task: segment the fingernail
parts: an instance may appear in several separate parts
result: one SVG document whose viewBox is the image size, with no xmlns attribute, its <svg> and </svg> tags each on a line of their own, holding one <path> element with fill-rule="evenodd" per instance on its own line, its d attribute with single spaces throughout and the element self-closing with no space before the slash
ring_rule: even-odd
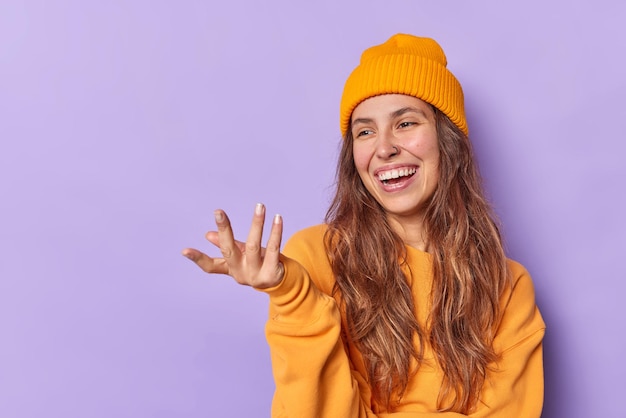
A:
<svg viewBox="0 0 626 418">
<path fill-rule="evenodd" d="M 279 224 L 281 222 L 282 218 L 280 214 L 276 214 L 274 217 L 274 221 L 273 219 L 274 224 Z"/>
<path fill-rule="evenodd" d="M 262 203 L 257 203 L 255 209 L 255 214 L 260 215 L 264 214 L 263 213 L 263 208 L 264 208 Z"/>
<path fill-rule="evenodd" d="M 215 219 L 217 222 L 221 222 L 222 221 L 224 217 L 222 212 L 218 210 L 217 209 L 214 213 Z"/>
</svg>

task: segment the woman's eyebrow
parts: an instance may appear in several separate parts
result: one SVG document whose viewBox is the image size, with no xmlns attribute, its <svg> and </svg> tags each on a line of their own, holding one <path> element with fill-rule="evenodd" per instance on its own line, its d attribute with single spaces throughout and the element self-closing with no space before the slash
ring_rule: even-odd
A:
<svg viewBox="0 0 626 418">
<path fill-rule="evenodd" d="M 369 118 L 357 118 L 359 119 L 355 119 L 351 122 L 352 126 L 359 124 L 365 124 L 372 123 L 373 121 L 373 119 Z"/>
<path fill-rule="evenodd" d="M 396 118 L 401 116 L 407 113 L 412 112 L 416 113 L 426 118 L 426 113 L 420 109 L 415 107 L 407 106 L 394 111 L 390 115 L 390 119 Z M 373 118 L 357 118 L 352 121 L 350 125 L 354 126 L 358 124 L 368 124 L 373 122 Z"/>
<path fill-rule="evenodd" d="M 392 118 L 396 118 L 401 116 L 407 113 L 412 112 L 417 113 L 425 117 L 426 116 L 425 112 L 420 109 L 414 107 L 408 106 L 399 109 L 391 113 L 390 116 Z"/>
</svg>

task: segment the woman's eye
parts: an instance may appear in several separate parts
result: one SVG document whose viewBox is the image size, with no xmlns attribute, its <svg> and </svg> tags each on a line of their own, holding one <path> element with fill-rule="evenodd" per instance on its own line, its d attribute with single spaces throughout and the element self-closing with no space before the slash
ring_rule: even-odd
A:
<svg viewBox="0 0 626 418">
<path fill-rule="evenodd" d="M 405 121 L 406 122 L 402 122 L 399 124 L 399 128 L 405 128 L 411 126 L 415 124 L 415 122 L 411 122 Z"/>
<path fill-rule="evenodd" d="M 372 133 L 372 131 L 370 130 L 362 130 L 357 133 L 356 137 L 360 137 L 368 135 Z"/>
</svg>

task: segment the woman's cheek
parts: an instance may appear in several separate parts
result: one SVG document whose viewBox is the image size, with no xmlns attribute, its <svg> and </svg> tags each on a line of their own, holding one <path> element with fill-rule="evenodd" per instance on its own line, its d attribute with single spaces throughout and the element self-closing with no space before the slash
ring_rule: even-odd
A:
<svg viewBox="0 0 626 418">
<path fill-rule="evenodd" d="M 371 161 L 371 153 L 362 147 L 353 147 L 353 157 L 355 165 L 358 171 L 367 171 L 369 164 L 370 159 Z"/>
</svg>

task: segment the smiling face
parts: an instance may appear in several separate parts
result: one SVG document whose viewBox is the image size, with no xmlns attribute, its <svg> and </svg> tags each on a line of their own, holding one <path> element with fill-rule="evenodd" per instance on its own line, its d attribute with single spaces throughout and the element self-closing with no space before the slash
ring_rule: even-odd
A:
<svg viewBox="0 0 626 418">
<path fill-rule="evenodd" d="M 420 222 L 426 204 L 435 191 L 439 178 L 439 151 L 435 115 L 430 105 L 415 97 L 398 94 L 386 94 L 369 98 L 359 104 L 353 111 L 351 121 L 351 132 L 353 136 L 353 158 L 358 173 L 364 185 L 369 192 L 382 206 L 389 216 L 402 223 L 411 220 Z"/>
</svg>

